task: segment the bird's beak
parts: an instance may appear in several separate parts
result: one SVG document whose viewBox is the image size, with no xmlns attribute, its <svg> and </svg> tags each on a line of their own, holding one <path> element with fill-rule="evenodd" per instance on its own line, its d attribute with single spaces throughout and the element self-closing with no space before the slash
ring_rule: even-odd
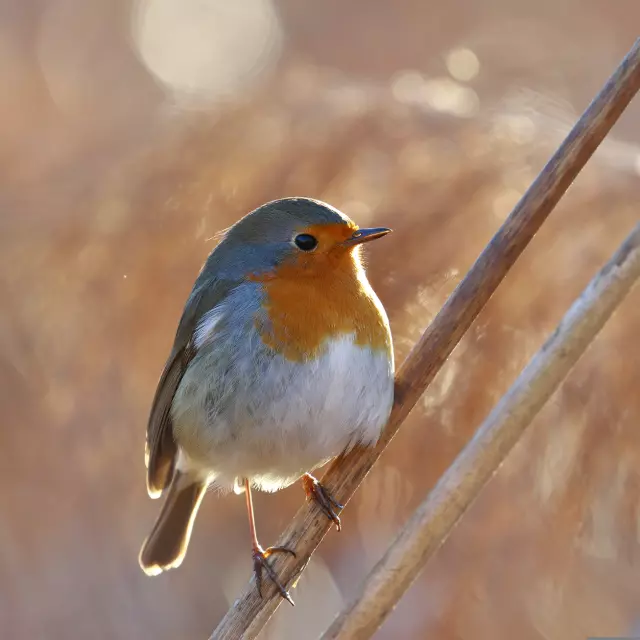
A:
<svg viewBox="0 0 640 640">
<path fill-rule="evenodd" d="M 343 243 L 344 246 L 351 247 L 377 239 L 391 232 L 391 229 L 382 227 L 376 228 L 362 228 L 355 231 L 353 235 L 345 241 Z"/>
</svg>

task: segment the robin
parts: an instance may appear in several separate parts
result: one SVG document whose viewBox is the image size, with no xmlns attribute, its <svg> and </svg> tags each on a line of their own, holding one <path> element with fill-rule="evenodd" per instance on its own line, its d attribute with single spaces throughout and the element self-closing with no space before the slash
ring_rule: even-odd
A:
<svg viewBox="0 0 640 640">
<path fill-rule="evenodd" d="M 245 493 L 257 586 L 260 593 L 263 569 L 284 597 L 294 604 L 267 560 L 273 553 L 296 553 L 286 547 L 261 548 L 256 534 L 251 489 L 273 492 L 301 480 L 308 499 L 317 501 L 325 514 L 340 528 L 340 505 L 309 472 L 356 445 L 375 446 L 392 408 L 394 366 L 392 340 L 387 315 L 367 279 L 360 255 L 360 245 L 390 233 L 388 228 L 360 228 L 342 212 L 322 202 L 306 198 L 286 198 L 264 204 L 230 227 L 204 264 L 186 304 L 167 363 L 159 381 L 150 414 L 146 442 L 147 489 L 151 499 L 167 493 L 159 517 L 141 549 L 139 563 L 149 576 L 180 565 L 184 558 L 198 508 L 208 487 Z"/>
</svg>

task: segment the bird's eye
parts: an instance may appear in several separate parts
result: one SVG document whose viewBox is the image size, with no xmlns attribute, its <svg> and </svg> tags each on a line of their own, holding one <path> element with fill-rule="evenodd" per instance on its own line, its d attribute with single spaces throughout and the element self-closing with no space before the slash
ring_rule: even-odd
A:
<svg viewBox="0 0 640 640">
<path fill-rule="evenodd" d="M 308 252 L 314 250 L 318 244 L 317 239 L 313 235 L 307 234 L 299 234 L 294 238 L 294 242 L 298 248 L 304 251 Z"/>
</svg>

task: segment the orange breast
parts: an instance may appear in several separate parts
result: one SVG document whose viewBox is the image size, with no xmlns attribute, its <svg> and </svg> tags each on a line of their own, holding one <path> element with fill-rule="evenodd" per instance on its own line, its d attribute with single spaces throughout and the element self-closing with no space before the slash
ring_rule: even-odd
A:
<svg viewBox="0 0 640 640">
<path fill-rule="evenodd" d="M 263 342 L 276 350 L 289 360 L 300 361 L 319 355 L 325 342 L 333 337 L 352 333 L 356 344 L 378 350 L 390 351 L 391 339 L 386 314 L 367 280 L 356 250 L 342 250 L 323 253 L 298 254 L 280 266 L 273 274 L 254 276 L 253 279 L 262 282 L 266 295 L 266 309 L 270 326 L 258 326 Z"/>
</svg>

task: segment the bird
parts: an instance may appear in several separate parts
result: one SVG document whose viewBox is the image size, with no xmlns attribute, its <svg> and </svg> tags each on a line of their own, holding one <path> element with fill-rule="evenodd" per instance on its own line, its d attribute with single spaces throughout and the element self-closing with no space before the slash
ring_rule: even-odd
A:
<svg viewBox="0 0 640 640">
<path fill-rule="evenodd" d="M 288 197 L 263 204 L 228 228 L 201 268 L 178 324 L 173 345 L 157 386 L 147 425 L 145 455 L 147 492 L 151 498 L 166 496 L 158 517 L 139 554 L 139 565 L 150 577 L 179 566 L 185 557 L 196 515 L 208 488 L 245 495 L 257 589 L 262 597 L 263 570 L 285 600 L 294 603 L 267 559 L 275 553 L 296 554 L 286 547 L 261 547 L 256 533 L 252 489 L 273 493 L 301 480 L 307 499 L 316 502 L 339 531 L 341 505 L 310 473 L 356 446 L 375 446 L 388 419 L 393 404 L 394 352 L 388 316 L 366 277 L 360 246 L 390 233 L 387 227 L 360 228 L 346 215 L 330 205 L 312 198 Z"/>
</svg>

